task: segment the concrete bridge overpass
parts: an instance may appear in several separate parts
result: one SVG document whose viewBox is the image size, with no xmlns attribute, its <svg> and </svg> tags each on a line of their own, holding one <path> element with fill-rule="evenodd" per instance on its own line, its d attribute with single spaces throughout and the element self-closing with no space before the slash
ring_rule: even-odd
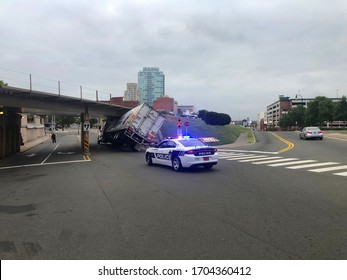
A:
<svg viewBox="0 0 347 280">
<path fill-rule="evenodd" d="M 80 115 L 82 123 L 89 122 L 90 116 L 97 117 L 103 117 L 110 116 L 119 117 L 129 110 L 129 108 L 113 105 L 104 101 L 98 101 L 97 92 L 96 93 L 96 100 L 91 100 L 80 98 L 66 96 L 44 92 L 36 91 L 20 88 L 5 86 L 0 89 L 0 159 L 16 153 L 20 151 L 20 138 L 21 114 L 52 115 L 50 114 L 69 115 Z M 82 131 L 81 144 L 83 153 L 89 153 L 89 131 Z"/>
</svg>

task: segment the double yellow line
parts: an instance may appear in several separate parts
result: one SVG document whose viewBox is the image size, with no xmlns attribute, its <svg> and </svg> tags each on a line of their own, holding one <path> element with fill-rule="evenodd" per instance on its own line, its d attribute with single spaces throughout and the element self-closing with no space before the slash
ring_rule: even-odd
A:
<svg viewBox="0 0 347 280">
<path fill-rule="evenodd" d="M 270 133 L 273 135 L 281 141 L 288 145 L 287 147 L 283 149 L 278 151 L 278 153 L 282 153 L 290 150 L 294 148 L 294 143 L 291 142 L 287 140 L 272 132 Z"/>
</svg>

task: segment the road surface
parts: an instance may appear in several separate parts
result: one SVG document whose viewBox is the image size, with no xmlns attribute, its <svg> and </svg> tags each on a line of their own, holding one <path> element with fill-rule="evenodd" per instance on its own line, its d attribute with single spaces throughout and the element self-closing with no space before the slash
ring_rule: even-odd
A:
<svg viewBox="0 0 347 280">
<path fill-rule="evenodd" d="M 297 133 L 276 133 L 282 140 L 268 132 L 256 133 L 258 142 L 252 145 L 220 149 L 221 160 L 212 170 L 196 169 L 177 173 L 170 168 L 158 166 L 147 167 L 143 152 L 132 152 L 125 149 L 115 149 L 108 145 L 97 145 L 95 135 L 91 135 L 91 158 L 81 156 L 79 135 L 66 132 L 57 134 L 57 143 L 45 142 L 25 152 L 0 161 L 0 255 L 1 259 L 202 259 L 347 259 L 347 176 L 335 174 L 347 172 L 347 141 L 326 138 L 322 141 L 300 141 Z M 312 170 L 330 167 L 338 169 L 316 172 Z M 277 153 L 290 146 L 289 151 Z"/>
</svg>

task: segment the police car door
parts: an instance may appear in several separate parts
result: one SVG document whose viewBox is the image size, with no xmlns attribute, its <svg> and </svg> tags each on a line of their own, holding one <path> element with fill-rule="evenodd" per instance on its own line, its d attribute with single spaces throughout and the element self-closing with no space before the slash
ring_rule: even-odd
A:
<svg viewBox="0 0 347 280">
<path fill-rule="evenodd" d="M 158 149 L 156 152 L 155 156 L 159 164 L 171 166 L 171 156 L 172 152 L 175 148 L 176 147 L 176 143 L 172 141 L 168 140 L 169 141 L 162 142 L 158 148 Z"/>
</svg>

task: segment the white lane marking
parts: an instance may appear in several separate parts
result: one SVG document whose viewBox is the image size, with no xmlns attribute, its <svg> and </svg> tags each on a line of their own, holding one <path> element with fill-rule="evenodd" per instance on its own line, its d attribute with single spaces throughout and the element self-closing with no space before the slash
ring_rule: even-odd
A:
<svg viewBox="0 0 347 280">
<path fill-rule="evenodd" d="M 46 161 L 52 154 L 57 148 L 60 144 L 57 144 L 55 148 L 53 150 L 44 160 L 41 164 L 44 164 Z"/>
<path fill-rule="evenodd" d="M 268 157 L 260 155 L 259 156 L 251 155 L 249 156 L 237 157 L 231 158 L 227 158 L 227 160 L 239 160 L 254 159 L 260 158 L 264 159 Z"/>
<path fill-rule="evenodd" d="M 296 158 L 284 158 L 282 159 L 270 160 L 258 162 L 254 162 L 251 164 L 270 164 L 280 162 L 290 161 L 299 160 Z"/>
<path fill-rule="evenodd" d="M 237 156 L 247 155 L 246 154 L 242 154 L 228 153 L 219 153 L 219 158 L 227 158 Z"/>
<path fill-rule="evenodd" d="M 334 173 L 334 175 L 343 176 L 347 176 L 347 172 L 343 172 L 339 173 Z"/>
<path fill-rule="evenodd" d="M 241 156 L 237 155 L 228 157 L 227 160 L 230 160 L 228 159 L 232 160 L 245 159 L 254 157 L 256 155 L 249 154 L 251 155 L 243 155 Z"/>
<path fill-rule="evenodd" d="M 309 164 L 303 165 L 288 167 L 285 168 L 291 169 L 295 169 L 308 168 L 321 166 L 334 165 L 338 164 L 340 163 L 332 162 L 325 162 L 321 163 Z"/>
<path fill-rule="evenodd" d="M 9 169 L 21 168 L 28 167 L 42 166 L 49 165 L 63 164 L 72 163 L 76 163 L 92 161 L 90 159 L 88 160 L 80 160 L 68 161 L 58 162 L 42 163 L 34 164 L 20 165 L 14 166 L 0 167 L 0 170 Z"/>
<path fill-rule="evenodd" d="M 278 159 L 283 157 L 272 157 L 264 156 L 260 158 L 252 159 L 241 160 L 238 162 L 252 162 L 259 161 L 263 161 L 267 159 Z"/>
<path fill-rule="evenodd" d="M 343 165 L 341 166 L 336 166 L 323 168 L 315 169 L 308 170 L 308 171 L 313 172 L 318 172 L 316 173 L 325 172 L 338 170 L 347 169 L 347 165 Z"/>
<path fill-rule="evenodd" d="M 290 165 L 301 164 L 306 163 L 310 163 L 317 162 L 317 160 L 301 160 L 297 161 L 288 162 L 280 163 L 273 164 L 267 165 L 271 167 L 276 167 Z"/>
<path fill-rule="evenodd" d="M 216 147 L 218 148 L 218 151 L 232 152 L 243 153 L 250 153 L 265 154 L 278 154 L 278 152 L 274 152 L 258 151 L 253 151 L 243 150 L 239 150 L 225 149 Z"/>
</svg>

